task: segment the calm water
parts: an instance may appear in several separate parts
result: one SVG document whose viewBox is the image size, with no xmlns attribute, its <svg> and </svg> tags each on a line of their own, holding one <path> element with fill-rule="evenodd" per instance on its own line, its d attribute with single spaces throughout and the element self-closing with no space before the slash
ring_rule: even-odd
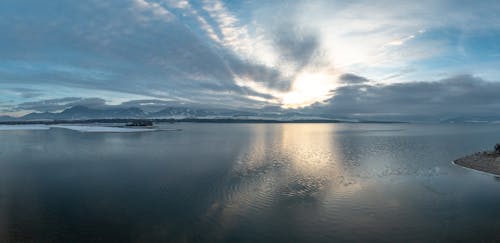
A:
<svg viewBox="0 0 500 243">
<path fill-rule="evenodd" d="M 87 241 L 157 241 L 162 240 L 186 242 L 201 241 L 251 242 L 304 241 L 329 242 L 342 240 L 367 241 L 475 241 L 479 239 L 500 240 L 500 179 L 452 166 L 450 161 L 465 154 L 488 148 L 500 140 L 500 126 L 486 125 L 448 125 L 300 124 L 165 124 L 182 130 L 131 134 L 109 133 L 84 133 L 61 129 L 42 131 L 0 131 L 0 242 L 19 241 L 60 241 L 64 242 Z"/>
</svg>

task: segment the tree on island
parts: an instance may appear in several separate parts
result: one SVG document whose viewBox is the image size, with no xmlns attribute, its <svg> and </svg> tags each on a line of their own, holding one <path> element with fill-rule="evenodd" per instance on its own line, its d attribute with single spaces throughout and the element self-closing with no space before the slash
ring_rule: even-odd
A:
<svg viewBox="0 0 500 243">
<path fill-rule="evenodd" d="M 149 120 L 134 120 L 134 121 L 127 123 L 126 126 L 135 126 L 148 127 L 153 126 L 153 121 Z"/>
</svg>

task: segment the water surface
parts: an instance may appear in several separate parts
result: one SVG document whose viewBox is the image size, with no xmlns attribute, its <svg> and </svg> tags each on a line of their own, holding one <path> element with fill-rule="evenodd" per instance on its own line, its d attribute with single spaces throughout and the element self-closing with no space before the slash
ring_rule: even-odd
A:
<svg viewBox="0 0 500 243">
<path fill-rule="evenodd" d="M 476 241 L 480 239 L 500 240 L 500 179 L 450 165 L 452 160 L 465 154 L 487 149 L 500 140 L 500 125 L 423 125 L 401 124 L 162 124 L 163 128 L 179 128 L 183 131 L 170 131 L 126 134 L 122 133 L 85 133 L 62 129 L 22 131 L 0 131 L 0 242 L 35 241 L 59 241 L 64 242 L 87 241 L 169 241 L 192 242 L 196 241 L 257 242 L 302 241 L 329 242 L 343 240 L 366 241 Z"/>
</svg>

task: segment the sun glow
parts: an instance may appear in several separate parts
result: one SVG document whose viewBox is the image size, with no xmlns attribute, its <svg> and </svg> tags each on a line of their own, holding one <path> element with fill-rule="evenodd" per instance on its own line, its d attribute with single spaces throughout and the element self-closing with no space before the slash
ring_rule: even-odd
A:
<svg viewBox="0 0 500 243">
<path fill-rule="evenodd" d="M 282 100 L 283 108 L 291 108 L 293 109 L 305 107 L 313 104 L 314 103 L 323 101 L 333 96 L 332 91 L 336 86 L 336 76 L 327 72 L 303 72 L 294 79 L 291 91 L 283 96 Z"/>
</svg>

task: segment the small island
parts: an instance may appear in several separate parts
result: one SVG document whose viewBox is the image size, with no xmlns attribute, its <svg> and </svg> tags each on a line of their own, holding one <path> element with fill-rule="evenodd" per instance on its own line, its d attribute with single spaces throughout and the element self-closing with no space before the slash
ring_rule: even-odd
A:
<svg viewBox="0 0 500 243">
<path fill-rule="evenodd" d="M 149 120 L 136 120 L 129 122 L 124 126 L 129 127 L 152 127 L 154 125 L 153 121 Z"/>
<path fill-rule="evenodd" d="M 496 144 L 493 151 L 486 151 L 475 153 L 471 155 L 466 156 L 453 161 L 454 164 L 467 168 L 500 176 L 500 144 Z"/>
</svg>

